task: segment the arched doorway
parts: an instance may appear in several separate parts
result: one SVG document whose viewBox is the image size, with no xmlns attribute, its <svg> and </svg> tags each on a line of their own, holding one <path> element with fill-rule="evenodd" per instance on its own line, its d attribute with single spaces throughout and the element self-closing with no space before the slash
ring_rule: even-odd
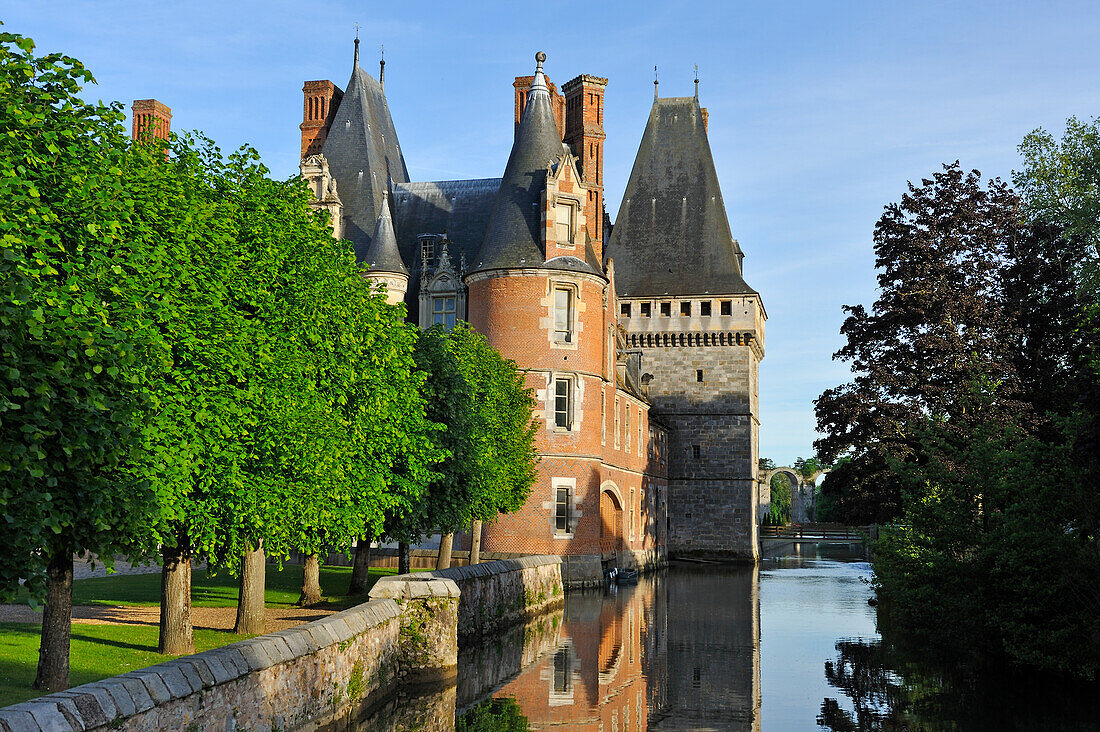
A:
<svg viewBox="0 0 1100 732">
<path fill-rule="evenodd" d="M 623 526 L 623 513 L 620 499 L 612 490 L 604 489 L 600 495 L 600 515 L 601 519 L 600 540 L 600 553 L 617 551 L 622 548 Z"/>
</svg>

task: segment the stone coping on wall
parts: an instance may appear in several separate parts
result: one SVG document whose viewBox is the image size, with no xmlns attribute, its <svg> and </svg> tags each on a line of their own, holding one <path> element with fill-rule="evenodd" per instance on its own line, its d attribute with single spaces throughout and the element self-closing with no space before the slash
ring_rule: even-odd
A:
<svg viewBox="0 0 1100 732">
<path fill-rule="evenodd" d="M 137 716 L 152 710 L 258 674 L 278 664 L 288 663 L 335 645 L 345 644 L 366 632 L 400 617 L 403 609 L 392 598 L 372 601 L 296 627 L 230 644 L 219 648 L 175 659 L 0 709 L 0 729 L 10 732 L 89 730 L 101 727 L 124 728 Z M 132 729 L 153 728 L 134 721 Z"/>
</svg>

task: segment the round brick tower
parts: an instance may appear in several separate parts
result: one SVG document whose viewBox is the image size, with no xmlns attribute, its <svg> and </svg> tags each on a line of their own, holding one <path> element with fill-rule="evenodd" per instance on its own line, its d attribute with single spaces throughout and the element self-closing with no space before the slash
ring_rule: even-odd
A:
<svg viewBox="0 0 1100 732">
<path fill-rule="evenodd" d="M 597 554 L 600 550 L 601 448 L 605 399 L 609 388 L 613 390 L 615 354 L 609 330 L 609 283 L 588 238 L 584 211 L 590 190 L 578 173 L 577 159 L 562 143 L 542 66 L 546 54 L 538 53 L 535 74 L 481 249 L 467 277 L 470 322 L 499 352 L 517 362 L 536 396 L 536 448 L 542 457 L 538 479 L 525 506 L 519 512 L 501 517 L 484 528 L 482 551 L 566 554 Z"/>
</svg>

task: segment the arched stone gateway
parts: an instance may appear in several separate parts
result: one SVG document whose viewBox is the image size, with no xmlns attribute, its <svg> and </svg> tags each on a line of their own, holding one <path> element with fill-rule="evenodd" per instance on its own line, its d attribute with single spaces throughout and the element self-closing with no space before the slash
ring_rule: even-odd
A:
<svg viewBox="0 0 1100 732">
<path fill-rule="evenodd" d="M 600 553 L 615 552 L 622 548 L 623 530 L 623 513 L 621 499 L 613 487 L 601 489 L 600 500 L 600 515 L 601 519 L 600 534 Z"/>
<path fill-rule="evenodd" d="M 806 523 L 814 520 L 815 502 L 815 490 L 819 479 L 830 472 L 828 469 L 818 470 L 807 479 L 797 469 L 789 466 L 782 466 L 760 473 L 758 481 L 758 523 L 762 523 L 765 515 L 769 513 L 771 502 L 771 481 L 774 476 L 780 474 L 786 475 L 791 483 L 791 521 L 797 523 Z"/>
</svg>

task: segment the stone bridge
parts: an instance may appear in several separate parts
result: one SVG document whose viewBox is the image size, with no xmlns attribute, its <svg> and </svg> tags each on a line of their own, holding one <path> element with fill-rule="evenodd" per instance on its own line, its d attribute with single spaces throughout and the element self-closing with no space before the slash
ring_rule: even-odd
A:
<svg viewBox="0 0 1100 732">
<path fill-rule="evenodd" d="M 817 470 L 808 479 L 797 469 L 788 465 L 761 472 L 758 477 L 758 502 L 757 523 L 762 523 L 770 508 L 771 502 L 771 481 L 775 475 L 782 474 L 788 477 L 792 490 L 791 521 L 795 523 L 807 523 L 815 520 L 815 489 L 820 478 L 828 473 L 829 469 Z"/>
</svg>

